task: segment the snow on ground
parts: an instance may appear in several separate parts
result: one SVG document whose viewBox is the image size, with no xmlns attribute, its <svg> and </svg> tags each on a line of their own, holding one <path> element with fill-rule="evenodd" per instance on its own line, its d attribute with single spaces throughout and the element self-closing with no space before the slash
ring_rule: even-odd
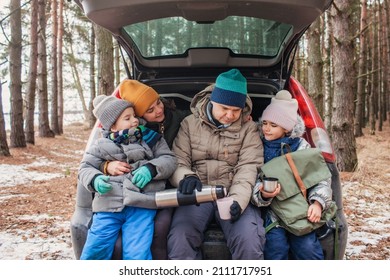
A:
<svg viewBox="0 0 390 280">
<path fill-rule="evenodd" d="M 347 219 L 358 219 L 362 222 L 356 225 L 349 225 L 349 238 L 346 253 L 346 259 L 352 256 L 361 254 L 368 244 L 375 247 L 384 237 L 390 237 L 390 205 L 384 201 L 385 197 L 376 194 L 376 201 L 365 200 L 365 198 L 373 198 L 374 192 L 369 189 L 358 191 L 360 196 L 349 196 L 345 199 L 350 208 L 361 209 L 365 211 L 353 211 Z M 18 232 L 14 233 L 4 232 L 0 232 L 0 259 L 5 260 L 44 259 L 46 257 L 55 255 L 57 259 L 68 260 L 74 259 L 73 253 L 70 242 L 69 225 L 69 221 L 64 221 L 59 217 L 48 217 L 44 214 L 37 216 L 22 216 L 20 220 L 39 219 L 58 219 L 58 228 L 63 228 L 63 234 L 56 238 L 48 238 L 43 234 L 41 236 L 28 232 Z M 15 166 L 5 165 L 0 165 L 0 185 L 2 188 L 29 183 L 33 180 L 48 180 L 62 176 L 62 174 L 44 173 L 30 171 L 26 172 L 27 167 L 52 164 L 46 160 L 38 160 L 31 164 Z M 346 182 L 343 187 L 345 193 L 356 192 L 359 188 L 359 182 Z M 1 196 L 0 200 L 6 200 L 8 196 Z M 35 235 L 32 240 L 31 235 Z M 382 203 L 377 203 L 383 200 Z"/>
<path fill-rule="evenodd" d="M 365 259 L 375 259 L 376 249 L 379 243 L 384 240 L 390 240 L 390 205 L 388 202 L 388 197 L 379 191 L 381 186 L 376 186 L 372 185 L 368 188 L 357 182 L 345 182 L 343 185 L 344 205 L 347 213 L 347 220 L 349 223 L 348 243 L 345 255 L 347 260 L 353 256 L 358 256 L 364 253 L 366 255 Z M 387 256 L 390 256 L 390 248 L 387 246 L 382 246 L 381 249 L 387 251 Z M 372 248 L 367 252 L 363 252 L 369 245 Z M 390 186 L 384 186 L 385 188 Z"/>
<path fill-rule="evenodd" d="M 52 259 L 69 260 L 74 259 L 73 251 L 71 246 L 69 230 L 70 226 L 70 221 L 63 221 L 63 218 L 50 216 L 50 218 L 47 214 L 28 216 L 19 216 L 20 221 L 38 221 L 38 227 L 33 231 L 27 231 L 15 230 L 8 228 L 4 231 L 0 232 L 0 260 L 17 260 L 40 259 Z M 32 164 L 18 165 L 14 165 L 0 164 L 0 188 L 5 188 L 23 184 L 32 186 L 34 181 L 44 181 L 63 176 L 63 173 L 46 173 L 27 170 L 32 167 L 53 165 L 53 163 L 43 158 L 38 158 Z M 55 238 L 49 237 L 44 233 L 46 223 L 39 224 L 39 220 L 57 220 L 56 225 L 61 234 Z M 0 201 L 4 201 L 12 197 L 19 196 L 19 197 L 28 196 L 23 194 L 0 195 Z M 35 232 L 42 232 L 39 236 Z"/>
<path fill-rule="evenodd" d="M 74 256 L 72 248 L 70 244 L 70 236 L 65 234 L 55 238 L 49 238 L 45 235 L 39 236 L 34 236 L 34 238 L 28 238 L 31 233 L 23 231 L 24 232 L 8 233 L 0 232 L 0 260 L 41 260 L 54 258 L 60 260 L 70 260 L 74 259 Z M 70 226 L 69 222 L 56 225 L 67 231 Z M 26 219 L 48 219 L 42 216 L 26 217 Z M 39 230 L 40 226 L 36 229 Z"/>
<path fill-rule="evenodd" d="M 4 164 L 0 165 L 0 187 L 9 187 L 29 183 L 32 181 L 49 180 L 58 177 L 62 176 L 62 174 L 44 173 L 33 171 L 27 171 L 28 167 L 49 165 L 49 162 L 45 160 L 38 160 L 32 164 L 26 165 L 19 165 L 17 166 Z M 21 173 L 24 176 L 20 176 Z"/>
</svg>

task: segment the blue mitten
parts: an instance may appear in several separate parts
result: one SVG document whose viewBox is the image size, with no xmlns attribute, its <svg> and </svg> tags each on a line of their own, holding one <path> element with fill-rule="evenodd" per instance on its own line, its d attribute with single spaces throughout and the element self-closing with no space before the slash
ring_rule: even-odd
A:
<svg viewBox="0 0 390 280">
<path fill-rule="evenodd" d="M 93 184 L 93 185 L 96 191 L 100 194 L 104 194 L 108 192 L 112 189 L 112 186 L 109 182 L 108 184 L 109 178 L 109 176 L 101 175 L 99 175 L 94 179 Z"/>
<path fill-rule="evenodd" d="M 145 187 L 152 179 L 152 175 L 148 168 L 146 166 L 142 166 L 134 171 L 132 174 L 133 174 L 132 183 L 136 185 L 137 187 L 141 189 Z"/>
</svg>

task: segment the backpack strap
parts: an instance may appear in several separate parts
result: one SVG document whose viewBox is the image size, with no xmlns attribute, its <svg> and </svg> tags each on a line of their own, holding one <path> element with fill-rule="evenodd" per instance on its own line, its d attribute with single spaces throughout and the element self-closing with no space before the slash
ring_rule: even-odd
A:
<svg viewBox="0 0 390 280">
<path fill-rule="evenodd" d="M 307 191 L 305 186 L 293 160 L 290 153 L 286 153 L 285 156 L 292 171 L 295 179 L 300 189 L 302 194 L 307 201 Z"/>
<path fill-rule="evenodd" d="M 270 230 L 278 225 L 279 225 L 279 221 L 274 221 L 265 228 L 265 233 L 268 233 Z"/>
<path fill-rule="evenodd" d="M 335 219 L 335 227 L 334 244 L 334 259 L 337 260 L 339 256 L 339 226 L 339 222 L 336 214 Z"/>
</svg>

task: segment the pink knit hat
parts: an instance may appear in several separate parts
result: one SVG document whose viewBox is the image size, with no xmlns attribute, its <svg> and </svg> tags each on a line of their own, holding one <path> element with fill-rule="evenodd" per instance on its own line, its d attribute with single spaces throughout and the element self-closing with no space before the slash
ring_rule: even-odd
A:
<svg viewBox="0 0 390 280">
<path fill-rule="evenodd" d="M 291 131 L 297 123 L 297 117 L 298 103 L 296 99 L 293 99 L 289 91 L 285 90 L 280 90 L 276 95 L 271 101 L 271 102 L 266 108 L 263 112 L 261 119 L 272 122 L 276 124 L 289 131 Z"/>
</svg>

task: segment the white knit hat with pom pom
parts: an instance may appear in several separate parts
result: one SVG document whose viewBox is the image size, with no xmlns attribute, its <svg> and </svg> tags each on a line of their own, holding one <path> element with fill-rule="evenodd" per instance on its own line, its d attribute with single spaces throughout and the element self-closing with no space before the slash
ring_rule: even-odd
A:
<svg viewBox="0 0 390 280">
<path fill-rule="evenodd" d="M 298 107 L 298 103 L 296 99 L 293 99 L 289 91 L 285 90 L 280 90 L 276 95 L 271 101 L 270 105 L 267 106 L 262 115 L 261 119 L 272 122 L 276 124 L 289 131 L 291 131 L 297 123 L 297 119 L 298 117 L 297 113 Z"/>
</svg>

